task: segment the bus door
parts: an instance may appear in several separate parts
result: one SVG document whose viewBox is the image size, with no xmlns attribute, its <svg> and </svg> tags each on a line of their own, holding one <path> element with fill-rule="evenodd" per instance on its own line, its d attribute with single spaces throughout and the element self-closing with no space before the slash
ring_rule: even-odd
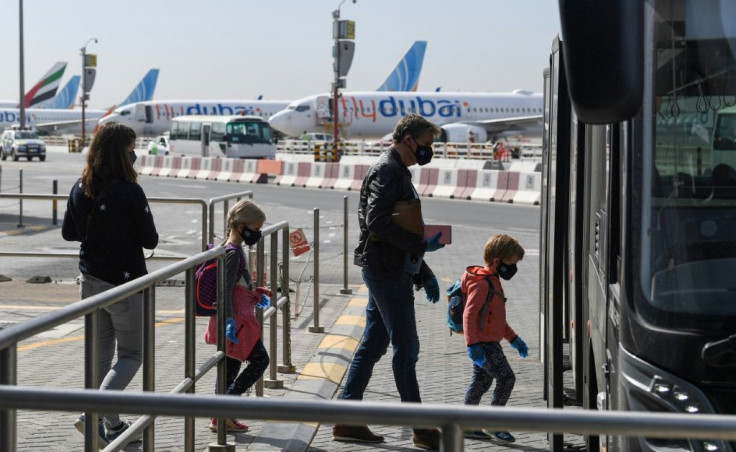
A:
<svg viewBox="0 0 736 452">
<path fill-rule="evenodd" d="M 202 125 L 201 142 L 201 157 L 210 157 L 210 151 L 209 147 L 210 143 L 210 138 L 211 124 L 207 123 Z"/>
</svg>

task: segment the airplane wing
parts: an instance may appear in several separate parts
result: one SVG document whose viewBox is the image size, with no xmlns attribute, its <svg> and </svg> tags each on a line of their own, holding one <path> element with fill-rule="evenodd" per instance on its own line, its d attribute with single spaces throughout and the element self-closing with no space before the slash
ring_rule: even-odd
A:
<svg viewBox="0 0 736 452">
<path fill-rule="evenodd" d="M 484 120 L 470 122 L 485 128 L 488 133 L 491 134 L 512 131 L 522 131 L 534 129 L 535 130 L 540 128 L 542 124 L 543 118 L 541 115 L 536 115 L 532 116 L 526 116 L 510 118 Z M 464 123 L 468 123 L 466 120 Z"/>
<path fill-rule="evenodd" d="M 75 120 L 58 121 L 39 123 L 33 124 L 33 127 L 40 132 L 49 134 L 58 135 L 74 134 L 75 135 L 81 134 L 81 119 L 73 119 Z M 88 134 L 91 134 L 97 125 L 100 118 L 99 115 L 91 118 L 85 118 L 85 128 Z"/>
</svg>

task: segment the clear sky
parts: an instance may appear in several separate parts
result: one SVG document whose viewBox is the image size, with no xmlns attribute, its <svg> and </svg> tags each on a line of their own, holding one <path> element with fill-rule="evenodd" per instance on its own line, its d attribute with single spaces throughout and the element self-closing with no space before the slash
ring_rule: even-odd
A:
<svg viewBox="0 0 736 452">
<path fill-rule="evenodd" d="M 98 42 L 87 45 L 87 51 L 98 55 L 97 77 L 88 104 L 90 108 L 104 108 L 123 100 L 151 67 L 161 69 L 154 99 L 252 99 L 289 100 L 328 91 L 332 80 L 332 14 L 341 0 L 124 0 L 24 0 L 25 70 L 26 91 L 57 61 L 69 62 L 61 86 L 73 75 L 81 73 L 80 49 L 93 36 Z M 557 0 L 356 0 L 345 0 L 340 9 L 341 18 L 356 21 L 356 52 L 347 81 L 347 90 L 374 90 L 381 84 L 416 39 L 428 41 L 419 90 L 433 91 L 440 85 L 443 91 L 501 92 L 524 89 L 541 92 L 542 76 L 553 38 L 560 30 Z M 3 69 L 0 73 L 0 99 L 17 99 L 19 95 L 19 51 L 18 0 L 2 2 L 3 25 L 0 34 L 3 45 Z"/>
</svg>

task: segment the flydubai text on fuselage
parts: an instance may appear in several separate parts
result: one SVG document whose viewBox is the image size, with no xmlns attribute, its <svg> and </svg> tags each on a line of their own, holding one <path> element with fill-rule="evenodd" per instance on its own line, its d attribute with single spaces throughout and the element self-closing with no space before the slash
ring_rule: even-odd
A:
<svg viewBox="0 0 736 452">
<path fill-rule="evenodd" d="M 462 124 L 467 126 L 467 131 L 481 131 L 490 134 L 500 128 L 500 123 L 507 122 L 508 129 L 514 129 L 514 124 L 541 122 L 543 100 L 541 94 L 518 90 L 512 93 L 377 92 L 344 92 L 338 103 L 339 125 L 345 135 L 352 138 L 380 138 L 391 132 L 399 118 L 413 112 L 419 114 L 440 126 Z M 314 132 L 328 130 L 332 125 L 332 101 L 328 94 L 311 96 L 295 101 L 284 110 L 271 118 L 269 122 L 273 128 L 292 136 L 299 136 L 303 131 Z M 483 137 L 475 135 L 479 142 Z"/>
<path fill-rule="evenodd" d="M 176 117 L 184 115 L 252 115 L 262 117 L 265 121 L 272 115 L 282 110 L 288 105 L 290 101 L 234 100 L 177 100 L 175 101 L 155 101 L 139 102 L 123 106 L 117 109 L 111 114 L 100 120 L 100 124 L 110 121 L 120 122 L 134 129 L 139 135 L 159 135 L 170 129 L 171 120 Z"/>
<path fill-rule="evenodd" d="M 25 124 L 29 127 L 35 127 L 42 124 L 76 120 L 80 120 L 81 114 L 79 110 L 61 109 L 37 108 L 25 108 L 26 119 Z M 0 130 L 20 123 L 20 109 L 12 108 L 14 109 L 0 109 Z M 86 109 L 85 114 L 86 122 L 91 121 L 95 121 L 104 116 L 107 110 L 98 110 Z"/>
</svg>

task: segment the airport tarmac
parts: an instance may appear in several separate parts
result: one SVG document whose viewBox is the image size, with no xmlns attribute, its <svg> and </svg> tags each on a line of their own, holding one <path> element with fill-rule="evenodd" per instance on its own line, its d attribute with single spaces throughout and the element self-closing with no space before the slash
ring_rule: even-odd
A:
<svg viewBox="0 0 736 452">
<path fill-rule="evenodd" d="M 269 223 L 287 219 L 293 227 L 303 227 L 310 241 L 313 236 L 313 207 L 320 208 L 320 322 L 324 333 L 309 333 L 313 321 L 309 279 L 313 271 L 303 256 L 290 261 L 292 279 L 300 280 L 299 295 L 294 301 L 292 355 L 297 374 L 278 374 L 285 384 L 283 389 L 264 389 L 264 397 L 336 398 L 364 325 L 364 306 L 368 299 L 357 268 L 349 264 L 348 281 L 353 295 L 340 294 L 343 281 L 343 196 L 355 207 L 357 193 L 140 177 L 147 196 L 211 197 L 234 191 L 254 190 L 254 198 L 266 211 Z M 495 232 L 515 235 L 527 251 L 516 276 L 504 284 L 509 322 L 530 347 L 530 356 L 523 360 L 509 345 L 503 347 L 518 379 L 508 405 L 515 407 L 546 407 L 542 398 L 543 368 L 539 360 L 538 329 L 539 207 L 423 199 L 423 212 L 436 224 L 453 224 L 453 243 L 427 257 L 443 288 L 450 285 L 468 265 L 481 263 L 484 241 Z M 450 336 L 445 323 L 445 303 L 429 304 L 419 292 L 415 304 L 421 348 L 417 370 L 423 402 L 461 404 L 472 370 L 461 336 Z M 3 258 L 0 272 L 14 279 L 0 284 L 0 314 L 3 323 L 21 322 L 77 300 L 76 259 Z M 413 450 L 410 427 L 370 426 L 387 439 L 380 445 L 332 442 L 331 425 L 267 423 L 243 412 L 242 420 L 250 425 L 250 432 L 227 436 L 239 450 L 303 450 L 322 451 Z M 18 381 L 21 385 L 81 388 L 83 384 L 83 319 L 78 320 L 20 344 Z M 156 391 L 169 391 L 183 378 L 183 288 L 167 287 L 156 290 Z M 0 208 L 0 248 L 5 251 L 62 250 L 73 253 L 76 244 L 61 241 L 59 229 L 64 203 L 59 206 L 59 225 L 50 225 L 50 201 L 26 203 L 25 227 L 17 228 L 17 206 L 5 200 Z M 18 451 L 83 450 L 83 438 L 72 426 L 77 413 L 19 411 L 18 419 Z M 51 180 L 59 180 L 59 193 L 66 193 L 81 169 L 83 157 L 58 151 L 45 162 L 2 162 L 3 178 L 0 188 L 5 194 L 17 181 L 8 176 L 23 167 L 26 177 L 24 193 L 48 193 Z M 199 250 L 201 224 L 197 223 L 198 212 L 164 204 L 152 206 L 161 238 L 161 253 L 194 254 Z M 378 363 L 364 399 L 375 401 L 399 401 L 392 376 L 390 352 Z M 183 451 L 183 420 L 160 416 L 155 423 L 155 451 Z M 518 442 L 506 447 L 479 440 L 465 440 L 466 450 L 547 450 L 545 433 L 513 432 Z M 207 429 L 208 419 L 196 419 L 196 450 L 203 450 L 217 437 Z M 355 208 L 349 212 L 349 256 L 357 240 Z M 197 385 L 197 393 L 212 394 L 215 374 L 207 375 Z M 214 348 L 198 341 L 196 354 L 198 364 L 211 354 Z M 27 284 L 24 279 L 43 274 L 53 279 L 50 284 Z M 140 371 L 129 390 L 142 389 Z M 197 320 L 197 334 L 202 334 L 207 319 Z M 126 447 L 126 451 L 140 449 L 140 442 Z M 565 439 L 578 444 L 581 437 L 571 436 Z M 160 268 L 166 262 L 151 262 L 150 267 Z M 481 403 L 489 404 L 490 393 Z"/>
</svg>

